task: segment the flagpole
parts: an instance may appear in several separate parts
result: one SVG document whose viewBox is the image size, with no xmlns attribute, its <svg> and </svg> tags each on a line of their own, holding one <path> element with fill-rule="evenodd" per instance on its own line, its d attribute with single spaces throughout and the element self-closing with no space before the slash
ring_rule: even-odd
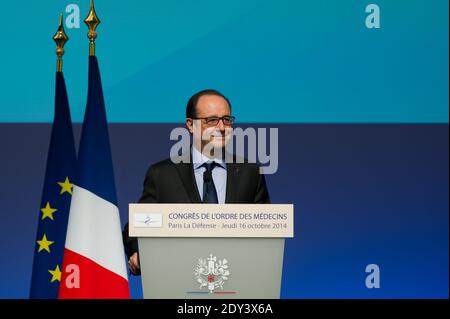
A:
<svg viewBox="0 0 450 319">
<path fill-rule="evenodd" d="M 96 28 L 100 23 L 101 22 L 97 16 L 95 10 L 94 5 L 94 1 L 92 0 L 90 2 L 90 9 L 88 15 L 85 19 L 84 21 L 87 26 L 89 27 L 88 36 L 90 42 L 89 49 L 89 55 L 91 56 L 95 56 L 95 40 L 97 36 L 96 29 Z"/>
<path fill-rule="evenodd" d="M 72 195 L 72 188 L 76 173 L 76 156 L 70 111 L 66 87 L 62 70 L 62 57 L 64 53 L 64 45 L 69 39 L 65 33 L 63 25 L 63 14 L 59 18 L 59 26 L 53 38 L 56 44 L 56 51 L 57 59 L 55 79 L 54 115 L 49 144 L 45 172 L 35 244 L 30 290 L 30 298 L 49 299 L 57 298 L 60 286 L 67 228 Z"/>
<path fill-rule="evenodd" d="M 67 271 L 62 273 L 59 295 L 60 299 L 87 298 L 130 298 L 124 250 L 121 233 L 119 207 L 118 208 L 110 143 L 100 73 L 95 50 L 96 28 L 100 22 L 95 12 L 92 0 L 89 13 L 84 21 L 89 28 L 88 36 L 90 44 L 89 53 L 88 86 L 86 107 L 78 152 L 77 171 L 77 178 L 74 188 L 70 211 L 65 247 L 63 268 L 72 265 L 77 266 L 76 275 Z M 102 233 L 102 239 L 98 239 L 99 228 Z"/>
<path fill-rule="evenodd" d="M 56 71 L 58 72 L 62 72 L 62 55 L 63 57 L 65 51 L 64 48 L 65 43 L 69 40 L 69 38 L 66 34 L 64 29 L 63 20 L 63 14 L 61 13 L 60 15 L 58 28 L 53 38 L 57 46 L 56 50 L 57 60 L 57 64 Z"/>
</svg>

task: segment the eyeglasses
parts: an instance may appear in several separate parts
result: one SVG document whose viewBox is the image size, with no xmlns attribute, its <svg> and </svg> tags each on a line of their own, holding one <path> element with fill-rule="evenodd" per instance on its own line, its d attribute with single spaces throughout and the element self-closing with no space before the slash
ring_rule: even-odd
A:
<svg viewBox="0 0 450 319">
<path fill-rule="evenodd" d="M 196 119 L 205 120 L 205 123 L 209 126 L 216 126 L 219 122 L 221 119 L 224 125 L 232 125 L 235 121 L 235 117 L 233 116 L 225 116 L 221 117 L 205 117 L 201 118 L 197 117 L 192 119 Z"/>
</svg>

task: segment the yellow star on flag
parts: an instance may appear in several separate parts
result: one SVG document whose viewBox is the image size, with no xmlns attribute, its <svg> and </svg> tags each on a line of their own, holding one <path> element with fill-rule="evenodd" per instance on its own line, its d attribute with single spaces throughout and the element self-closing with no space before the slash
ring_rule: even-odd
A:
<svg viewBox="0 0 450 319">
<path fill-rule="evenodd" d="M 57 280 L 57 281 L 61 281 L 61 272 L 58 264 L 54 270 L 48 270 L 51 275 L 52 275 L 51 282 L 53 282 Z"/>
<path fill-rule="evenodd" d="M 61 186 L 61 190 L 60 194 L 67 192 L 71 194 L 72 194 L 72 189 L 73 185 L 69 180 L 67 176 L 64 182 L 59 182 L 57 183 Z"/>
<path fill-rule="evenodd" d="M 47 240 L 46 234 L 44 234 L 41 240 L 39 240 L 36 242 L 40 245 L 39 246 L 38 252 L 42 252 L 40 251 L 45 250 L 49 253 L 50 253 L 50 248 L 48 247 L 54 243 L 54 241 L 51 241 Z"/>
<path fill-rule="evenodd" d="M 42 219 L 42 220 L 46 218 L 47 217 L 51 219 L 52 220 L 54 220 L 53 215 L 54 212 L 58 210 L 56 209 L 51 207 L 49 202 L 47 202 L 46 207 L 42 208 L 41 209 L 42 214 L 43 212 Z"/>
</svg>

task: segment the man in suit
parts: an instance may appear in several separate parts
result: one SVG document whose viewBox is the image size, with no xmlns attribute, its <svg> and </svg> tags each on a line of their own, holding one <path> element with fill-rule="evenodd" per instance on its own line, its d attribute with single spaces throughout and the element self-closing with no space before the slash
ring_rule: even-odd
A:
<svg viewBox="0 0 450 319">
<path fill-rule="evenodd" d="M 216 90 L 204 90 L 195 94 L 189 99 L 186 109 L 186 125 L 189 131 L 194 137 L 188 162 L 179 162 L 168 159 L 150 166 L 145 176 L 143 193 L 139 201 L 141 203 L 270 203 L 264 175 L 260 174 L 258 165 L 254 163 L 239 163 L 235 161 L 228 163 L 224 159 L 224 148 L 230 137 L 234 118 L 231 114 L 231 104 L 225 96 Z M 137 239 L 128 236 L 128 224 L 124 227 L 123 236 L 126 253 L 129 258 L 128 264 L 131 271 L 135 275 L 140 273 L 139 264 Z"/>
</svg>

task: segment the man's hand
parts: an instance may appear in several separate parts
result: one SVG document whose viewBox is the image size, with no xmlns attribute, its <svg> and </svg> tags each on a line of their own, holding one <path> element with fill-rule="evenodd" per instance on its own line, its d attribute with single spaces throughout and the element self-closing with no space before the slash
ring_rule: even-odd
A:
<svg viewBox="0 0 450 319">
<path fill-rule="evenodd" d="M 136 252 L 129 258 L 128 265 L 131 271 L 134 275 L 137 275 L 139 272 L 140 267 L 139 262 L 138 253 Z"/>
</svg>

